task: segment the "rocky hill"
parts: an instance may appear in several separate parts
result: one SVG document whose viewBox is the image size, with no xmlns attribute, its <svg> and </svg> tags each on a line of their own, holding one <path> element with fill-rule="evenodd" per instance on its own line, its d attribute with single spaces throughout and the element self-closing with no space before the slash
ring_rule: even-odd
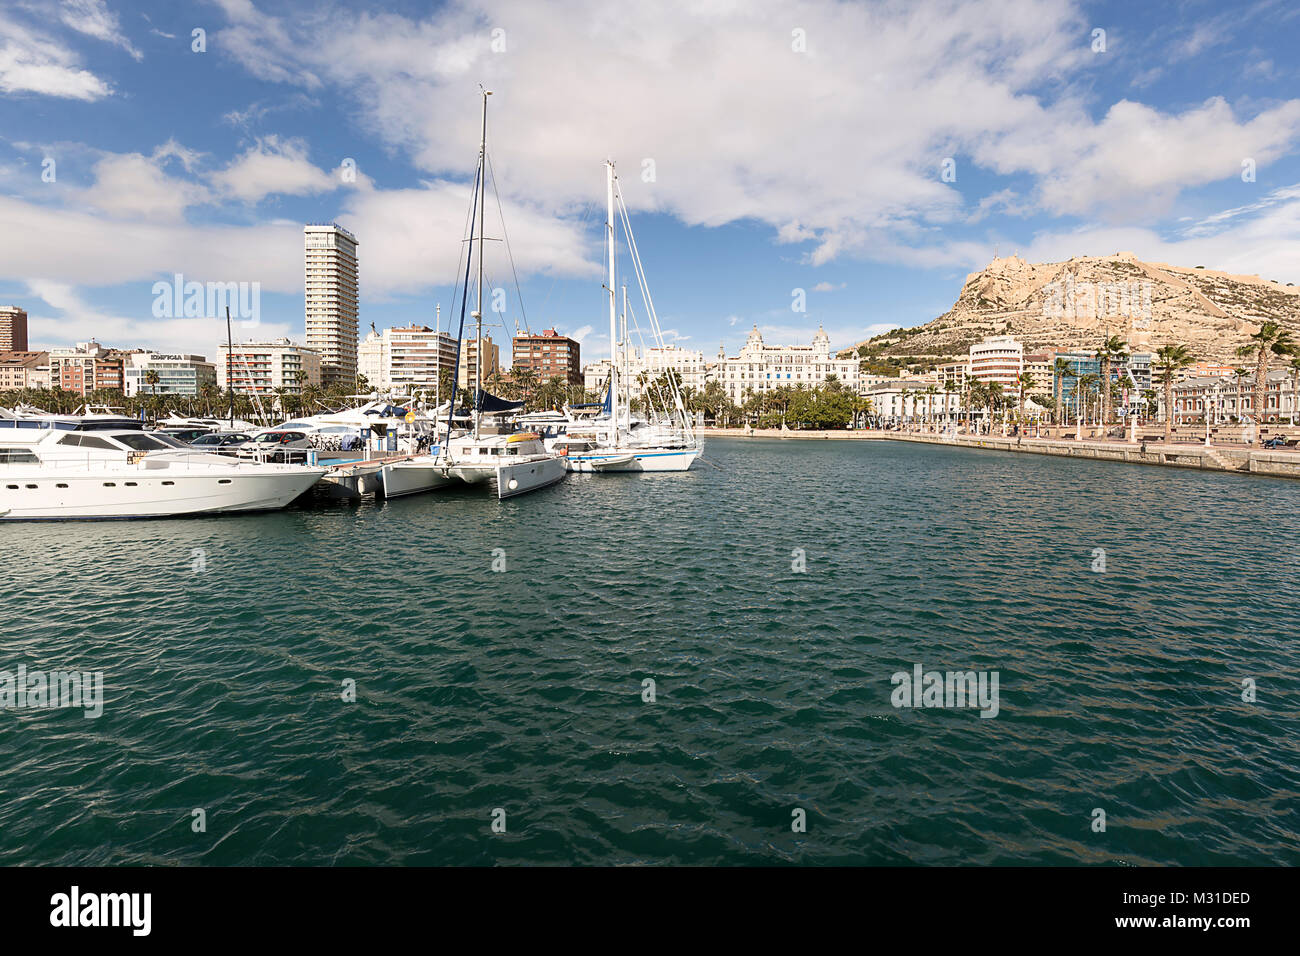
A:
<svg viewBox="0 0 1300 956">
<path fill-rule="evenodd" d="M 970 345 L 989 335 L 1010 334 L 1025 344 L 1027 353 L 1048 348 L 1095 351 L 1107 332 L 1125 337 L 1133 350 L 1152 350 L 1168 343 L 1186 344 L 1199 360 L 1237 363 L 1234 352 L 1268 318 L 1290 329 L 1300 342 L 1300 287 L 1252 276 L 1234 275 L 1207 269 L 1142 262 L 1129 252 L 1102 257 L 1076 257 L 1066 262 L 1033 264 L 1015 256 L 995 259 L 987 268 L 968 276 L 952 309 L 925 325 L 880 336 L 840 353 L 845 356 L 864 345 L 881 358 L 913 357 L 921 361 L 966 355 Z"/>
</svg>

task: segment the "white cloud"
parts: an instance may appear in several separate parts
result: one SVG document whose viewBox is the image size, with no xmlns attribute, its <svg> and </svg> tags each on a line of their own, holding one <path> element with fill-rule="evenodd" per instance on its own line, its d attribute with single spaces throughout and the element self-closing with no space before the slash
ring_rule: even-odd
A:
<svg viewBox="0 0 1300 956">
<path fill-rule="evenodd" d="M 69 284 L 46 280 L 34 280 L 27 283 L 29 293 L 58 315 L 44 315 L 39 307 L 29 307 L 33 335 L 32 346 L 42 348 L 69 345 L 94 339 L 107 346 L 123 348 L 145 347 L 164 352 L 178 352 L 214 356 L 217 345 L 224 335 L 224 326 L 208 318 L 171 319 L 163 320 L 152 317 L 149 306 L 151 297 L 138 312 L 126 316 L 104 311 L 90 304 Z M 258 339 L 291 336 L 291 323 L 264 320 L 255 328 Z"/>
<path fill-rule="evenodd" d="M 793 14 L 778 0 L 703 5 L 688 1 L 621 8 L 616 25 L 601 0 L 570 0 L 565 13 L 519 0 L 451 4 L 422 20 L 335 7 L 310 18 L 266 16 L 245 0 L 220 0 L 232 24 L 221 32 L 221 47 L 256 75 L 308 87 L 331 86 L 350 97 L 357 123 L 431 172 L 466 174 L 474 167 L 478 117 L 476 83 L 495 89 L 490 111 L 490 146 L 503 190 L 561 214 L 601 196 L 601 159 L 616 156 L 631 205 L 670 212 L 688 224 L 716 225 L 750 218 L 769 224 L 781 242 L 814 242 L 807 261 L 818 265 L 845 254 L 866 255 L 883 242 L 923 239 L 926 230 L 963 217 L 961 194 L 937 175 L 942 157 L 958 157 L 959 182 L 971 162 L 1004 175 L 1029 174 L 1037 188 L 1016 202 L 1003 191 L 975 212 L 976 219 L 993 211 L 1145 216 L 1186 187 L 1234 177 L 1244 155 L 1266 164 L 1300 137 L 1300 100 L 1286 101 L 1241 119 L 1220 99 L 1175 114 L 1121 101 L 1097 121 L 1070 79 L 1093 62 L 1086 19 L 1071 0 L 1009 0 L 992 4 L 941 0 L 871 7 L 812 0 Z M 807 53 L 791 50 L 793 27 L 806 29 Z M 639 176 L 646 159 L 655 161 L 653 183 Z M 1186 42 L 1204 45 L 1214 39 L 1203 31 Z"/>
<path fill-rule="evenodd" d="M 332 175 L 312 164 L 307 157 L 308 151 L 305 143 L 297 139 L 282 139 L 272 135 L 260 139 L 226 168 L 211 177 L 211 183 L 218 193 L 248 203 L 257 202 L 269 195 L 307 195 L 331 191 L 343 183 L 338 174 Z"/>
<path fill-rule="evenodd" d="M 0 94 L 31 93 L 87 101 L 94 101 L 110 95 L 112 90 L 108 83 L 79 66 L 79 59 L 73 51 L 44 35 L 29 29 L 11 19 L 0 15 Z"/>
<path fill-rule="evenodd" d="M 836 284 L 826 281 L 818 283 L 812 287 L 812 291 L 823 293 L 837 291 L 845 288 L 847 284 L 843 282 Z"/>
<path fill-rule="evenodd" d="M 117 15 L 108 10 L 104 0 L 62 0 L 59 15 L 63 24 L 73 30 L 120 47 L 126 51 L 137 61 L 143 60 L 143 54 L 131 44 L 130 40 L 122 33 Z"/>
<path fill-rule="evenodd" d="M 70 196 L 71 201 L 87 204 L 114 218 L 147 220 L 152 222 L 173 223 L 181 221 L 188 207 L 208 201 L 210 192 L 202 185 L 169 175 L 163 167 L 167 158 L 177 158 L 188 168 L 193 167 L 197 155 L 170 141 L 148 157 L 138 153 L 105 155 L 94 164 L 95 184 L 87 189 L 73 191 Z"/>
</svg>

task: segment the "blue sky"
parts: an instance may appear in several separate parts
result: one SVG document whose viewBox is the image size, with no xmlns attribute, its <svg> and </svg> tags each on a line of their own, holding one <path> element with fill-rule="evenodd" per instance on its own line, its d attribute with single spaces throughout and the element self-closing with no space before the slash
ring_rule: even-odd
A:
<svg viewBox="0 0 1300 956">
<path fill-rule="evenodd" d="M 606 156 L 616 159 L 660 318 L 669 338 L 686 347 L 734 352 L 753 323 L 772 341 L 807 341 L 822 323 L 836 346 L 934 318 L 951 306 L 966 275 L 999 253 L 1049 261 L 1128 250 L 1148 259 L 1300 281 L 1300 9 L 1289 3 L 1078 3 L 1065 0 L 865 3 L 523 3 L 139 2 L 9 0 L 0 10 L 0 298 L 29 309 L 34 346 L 80 341 L 214 353 L 224 326 L 210 317 L 155 317 L 153 284 L 181 272 L 187 281 L 260 283 L 259 328 L 236 328 L 237 336 L 303 335 L 301 223 L 336 219 L 360 238 L 362 328 L 431 321 L 439 301 L 446 321 L 477 145 L 478 83 L 492 89 L 489 145 L 522 289 L 522 309 L 499 243 L 488 255 L 489 278 L 508 289 L 503 327 L 552 325 L 583 340 L 586 360 L 607 353 L 600 245 Z M 806 290 L 807 311 L 793 311 L 793 289 Z"/>
</svg>

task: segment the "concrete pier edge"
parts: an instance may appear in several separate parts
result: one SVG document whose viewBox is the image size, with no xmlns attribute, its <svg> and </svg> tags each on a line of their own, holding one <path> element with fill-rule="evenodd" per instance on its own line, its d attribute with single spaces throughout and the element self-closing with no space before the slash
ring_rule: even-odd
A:
<svg viewBox="0 0 1300 956">
<path fill-rule="evenodd" d="M 1039 454 L 1125 463 L 1197 469 L 1211 471 L 1300 479 L 1300 452 L 1284 452 L 1247 448 L 1230 448 L 1190 443 L 1147 442 L 1145 446 L 1116 441 L 1081 441 L 1046 438 L 1004 438 L 999 435 L 988 436 L 946 435 L 855 430 L 797 430 L 729 428 L 706 428 L 699 431 L 701 437 L 771 438 L 787 440 L 858 440 L 897 441 L 1029 454 Z"/>
</svg>

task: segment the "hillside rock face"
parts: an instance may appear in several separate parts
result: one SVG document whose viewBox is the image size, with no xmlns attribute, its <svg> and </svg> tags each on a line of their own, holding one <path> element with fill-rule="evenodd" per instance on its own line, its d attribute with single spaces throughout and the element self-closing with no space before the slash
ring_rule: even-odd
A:
<svg viewBox="0 0 1300 956">
<path fill-rule="evenodd" d="M 1234 275 L 1205 269 L 1143 262 L 1130 252 L 1101 257 L 1078 257 L 1062 263 L 1032 264 L 1016 256 L 995 259 L 987 268 L 969 275 L 953 308 L 940 317 L 917 328 L 879 336 L 867 343 L 884 355 L 941 358 L 966 356 L 969 346 L 989 335 L 1010 334 L 1022 342 L 1029 353 L 1047 348 L 1094 351 L 1108 332 L 1126 338 L 1133 350 L 1150 351 L 1168 343 L 1186 344 L 1198 361 L 1240 362 L 1233 354 L 1266 319 L 1288 327 L 1300 341 L 1300 288 L 1252 276 Z"/>
</svg>

